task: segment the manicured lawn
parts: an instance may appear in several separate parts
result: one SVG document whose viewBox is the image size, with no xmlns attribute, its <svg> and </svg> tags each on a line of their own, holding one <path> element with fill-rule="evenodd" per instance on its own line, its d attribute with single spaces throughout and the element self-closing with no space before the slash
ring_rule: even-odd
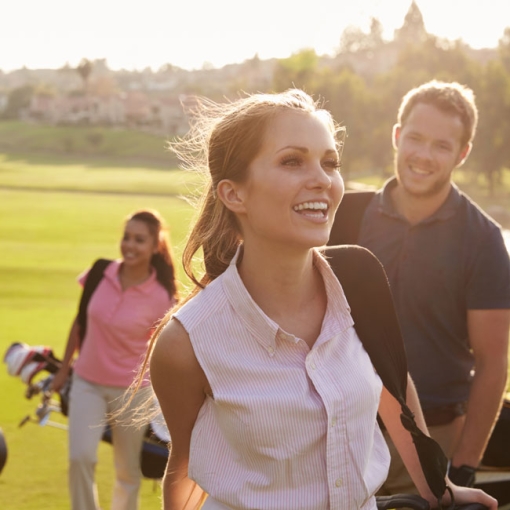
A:
<svg viewBox="0 0 510 510">
<path fill-rule="evenodd" d="M 153 134 L 134 129 L 79 125 L 57 126 L 12 120 L 0 120 L 0 150 L 12 153 L 30 153 L 65 154 L 72 156 L 82 157 L 91 155 L 115 158 L 135 158 L 162 163 L 171 158 L 165 148 L 167 140 L 166 136 Z"/>
<path fill-rule="evenodd" d="M 87 191 L 170 195 L 187 194 L 201 183 L 201 176 L 192 172 L 185 172 L 177 170 L 174 163 L 169 160 L 168 165 L 151 166 L 147 165 L 119 163 L 111 158 L 99 158 L 79 159 L 67 156 L 25 155 L 0 153 L 0 187 L 76 191 Z"/>
</svg>

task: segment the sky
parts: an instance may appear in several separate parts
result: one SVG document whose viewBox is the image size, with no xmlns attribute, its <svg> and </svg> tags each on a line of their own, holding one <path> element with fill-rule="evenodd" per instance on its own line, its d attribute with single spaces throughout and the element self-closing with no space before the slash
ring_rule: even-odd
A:
<svg viewBox="0 0 510 510">
<path fill-rule="evenodd" d="M 261 59 L 284 58 L 304 48 L 314 48 L 319 55 L 333 54 L 338 47 L 342 32 L 349 24 L 368 31 L 370 18 L 375 17 L 383 23 L 385 39 L 392 39 L 394 28 L 400 28 L 412 0 L 258 0 L 248 2 L 244 0 L 89 0 L 4 0 L 1 11 L 0 42 L 0 70 L 8 71 L 25 66 L 29 68 L 59 68 L 66 64 L 76 66 L 82 58 L 94 59 L 105 58 L 111 69 L 142 69 L 148 66 L 155 70 L 168 63 L 187 69 L 199 69 L 205 64 L 217 67 L 246 60 L 257 54 Z M 506 26 L 510 26 L 510 0 L 417 0 L 428 32 L 452 40 L 461 38 L 474 48 L 496 47 Z"/>
</svg>

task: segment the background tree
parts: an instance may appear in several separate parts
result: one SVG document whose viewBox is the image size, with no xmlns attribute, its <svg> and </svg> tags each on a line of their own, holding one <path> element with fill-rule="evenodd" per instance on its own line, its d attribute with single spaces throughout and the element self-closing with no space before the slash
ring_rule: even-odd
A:
<svg viewBox="0 0 510 510">
<path fill-rule="evenodd" d="M 468 161 L 475 165 L 474 169 L 479 174 L 484 175 L 488 186 L 489 195 L 493 196 L 497 185 L 501 178 L 503 168 L 510 166 L 510 145 L 508 141 L 510 136 L 510 74 L 505 68 L 501 61 L 490 61 L 482 72 L 482 78 L 478 86 L 474 87 L 479 113 L 479 122 L 472 155 Z"/>
<path fill-rule="evenodd" d="M 395 30 L 394 39 L 398 42 L 407 43 L 412 42 L 412 43 L 424 41 L 428 36 L 421 11 L 415 1 L 413 0 L 407 13 L 404 19 L 404 23 L 400 29 Z"/>
<path fill-rule="evenodd" d="M 354 53 L 365 51 L 375 50 L 384 45 L 383 34 L 383 27 L 381 22 L 376 18 L 372 16 L 370 23 L 370 29 L 368 33 L 363 32 L 361 28 L 351 25 L 346 27 L 342 33 L 338 51 L 339 54 Z"/>
<path fill-rule="evenodd" d="M 24 109 L 27 109 L 30 105 L 31 100 L 34 93 L 34 86 L 30 85 L 23 85 L 25 86 L 18 87 L 11 90 L 8 95 L 7 105 L 3 115 L 5 118 L 10 119 L 18 118 Z"/>
<path fill-rule="evenodd" d="M 504 31 L 503 35 L 499 41 L 498 47 L 499 57 L 502 63 L 506 70 L 510 72 L 510 27 L 507 27 Z"/>
<path fill-rule="evenodd" d="M 93 69 L 93 65 L 91 61 L 85 58 L 83 58 L 80 62 L 76 69 L 77 72 L 81 78 L 83 82 L 84 90 L 86 92 L 88 91 L 88 87 L 89 79 Z"/>
<path fill-rule="evenodd" d="M 363 32 L 360 27 L 350 25 L 345 28 L 341 35 L 339 48 L 338 52 L 341 54 L 350 53 L 356 53 L 360 51 L 364 50 L 367 45 L 367 34 Z"/>
<path fill-rule="evenodd" d="M 339 72 L 324 71 L 318 80 L 314 93 L 325 100 L 325 108 L 329 110 L 340 124 L 346 127 L 347 136 L 342 159 L 342 172 L 345 180 L 349 180 L 355 176 L 372 170 L 370 154 L 371 136 L 370 132 L 371 124 L 371 98 L 365 82 L 361 77 L 348 68 L 344 68 Z"/>
<path fill-rule="evenodd" d="M 278 60 L 274 70 L 273 81 L 273 87 L 275 91 L 283 91 L 292 87 L 301 88 L 311 93 L 315 87 L 315 81 L 319 73 L 318 65 L 319 59 L 314 49 L 304 49 L 287 58 Z"/>
</svg>

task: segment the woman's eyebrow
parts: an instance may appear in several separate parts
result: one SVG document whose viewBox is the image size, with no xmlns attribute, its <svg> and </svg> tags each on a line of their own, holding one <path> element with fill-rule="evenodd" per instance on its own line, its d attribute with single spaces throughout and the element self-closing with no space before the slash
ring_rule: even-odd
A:
<svg viewBox="0 0 510 510">
<path fill-rule="evenodd" d="M 296 150 L 303 153 L 308 153 L 309 151 L 310 150 L 306 147 L 289 145 L 281 148 L 275 152 L 278 153 L 285 150 L 290 149 Z M 325 151 L 325 154 L 329 155 L 330 154 L 337 154 L 337 151 L 334 149 L 329 149 Z"/>
</svg>

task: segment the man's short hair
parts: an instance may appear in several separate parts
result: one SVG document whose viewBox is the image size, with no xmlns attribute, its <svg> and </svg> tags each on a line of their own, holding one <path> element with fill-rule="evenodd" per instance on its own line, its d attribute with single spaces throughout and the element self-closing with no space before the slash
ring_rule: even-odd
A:
<svg viewBox="0 0 510 510">
<path fill-rule="evenodd" d="M 398 111 L 398 123 L 403 127 L 413 108 L 418 104 L 426 104 L 434 106 L 442 112 L 456 116 L 460 118 L 464 128 L 461 143 L 462 148 L 473 140 L 475 133 L 478 120 L 478 113 L 476 105 L 474 92 L 469 88 L 456 82 L 444 82 L 433 80 L 417 87 L 409 91 L 403 98 Z"/>
</svg>

